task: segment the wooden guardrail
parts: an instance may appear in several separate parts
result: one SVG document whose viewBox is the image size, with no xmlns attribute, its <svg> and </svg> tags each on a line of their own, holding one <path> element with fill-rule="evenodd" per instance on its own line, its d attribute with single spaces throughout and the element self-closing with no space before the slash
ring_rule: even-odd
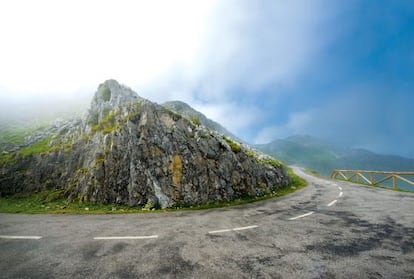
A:
<svg viewBox="0 0 414 279">
<path fill-rule="evenodd" d="M 347 181 L 358 183 L 366 184 L 375 186 L 376 185 L 380 185 L 388 181 L 392 181 L 392 188 L 397 190 L 398 186 L 398 182 L 402 181 L 411 186 L 414 186 L 414 172 L 403 172 L 381 171 L 355 170 L 334 170 L 332 173 L 331 178 L 336 179 L 341 179 Z"/>
</svg>

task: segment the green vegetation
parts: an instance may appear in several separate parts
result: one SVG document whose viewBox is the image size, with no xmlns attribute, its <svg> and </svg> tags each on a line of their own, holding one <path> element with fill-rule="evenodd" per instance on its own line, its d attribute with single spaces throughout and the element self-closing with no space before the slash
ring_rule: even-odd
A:
<svg viewBox="0 0 414 279">
<path fill-rule="evenodd" d="M 330 176 L 334 169 L 386 170 L 391 171 L 412 170 L 414 165 L 414 160 L 409 158 L 405 158 L 397 156 L 377 154 L 363 149 L 352 149 L 336 146 L 323 140 L 308 136 L 296 136 L 281 140 L 276 140 L 270 143 L 254 146 L 259 150 L 277 158 L 289 165 L 301 165 L 315 170 L 324 176 Z"/>
<path fill-rule="evenodd" d="M 288 174 L 291 178 L 291 182 L 290 185 L 291 187 L 302 188 L 306 186 L 307 186 L 307 181 L 300 177 L 295 174 L 291 168 L 288 168 Z"/>
<path fill-rule="evenodd" d="M 3 152 L 0 156 L 0 166 L 15 159 L 18 154 L 22 156 L 30 156 L 36 154 L 47 154 L 52 152 L 56 152 L 62 149 L 66 152 L 69 152 L 73 144 L 71 143 L 56 143 L 51 146 L 51 139 L 52 138 L 48 137 L 43 139 L 28 146 L 22 148 L 17 151 L 11 152 Z"/>
<path fill-rule="evenodd" d="M 275 159 L 271 158 L 264 158 L 266 159 L 262 159 L 259 161 L 263 164 L 268 164 L 276 168 L 280 168 L 283 167 L 283 164 Z"/>
<path fill-rule="evenodd" d="M 223 136 L 222 138 L 226 141 L 227 145 L 228 143 L 230 147 L 233 152 L 237 153 L 241 151 L 241 145 L 238 143 L 227 137 Z"/>
<path fill-rule="evenodd" d="M 25 137 L 26 137 L 33 134 L 38 131 L 44 129 L 46 125 L 42 124 L 39 124 L 28 127 L 23 126 L 15 128 L 11 128 L 5 129 L 0 131 L 0 145 L 10 143 L 8 144 L 20 145 L 24 143 L 25 141 Z"/>
<path fill-rule="evenodd" d="M 10 143 L 18 145 L 23 144 L 24 142 L 25 137 L 29 134 L 27 130 L 25 129 L 12 129 L 8 130 L 5 130 L 0 132 L 0 143 Z"/>
<path fill-rule="evenodd" d="M 201 122 L 199 118 L 194 116 L 195 117 L 191 117 L 191 119 L 190 119 L 193 124 L 197 126 L 200 126 L 201 124 Z"/>
<path fill-rule="evenodd" d="M 6 163 L 11 161 L 15 158 L 16 154 L 15 152 L 10 152 L 12 153 L 4 153 L 0 154 L 0 166 L 4 165 Z"/>
<path fill-rule="evenodd" d="M 42 198 L 38 194 L 32 197 L 12 198 L 0 198 L 0 212 L 9 213 L 21 213 L 36 214 L 41 213 L 45 214 L 48 213 L 56 214 L 71 213 L 75 214 L 90 213 L 98 214 L 113 213 L 135 213 L 143 211 L 139 208 L 134 208 L 126 206 L 113 205 L 113 204 L 102 205 L 87 203 L 69 203 L 65 200 L 60 198 L 53 200 L 49 200 Z"/>
<path fill-rule="evenodd" d="M 28 156 L 34 154 L 42 153 L 46 153 L 52 148 L 49 146 L 51 139 L 49 138 L 45 138 L 33 144 L 26 147 L 20 149 L 19 152 L 20 154 L 24 156 Z"/>
<path fill-rule="evenodd" d="M 108 110 L 110 111 L 104 111 L 104 115 L 105 115 L 96 125 L 92 126 L 92 129 L 91 129 L 93 133 L 100 131 L 101 131 L 105 134 L 109 133 L 117 129 L 118 128 L 116 124 L 116 117 L 115 112 Z"/>
</svg>

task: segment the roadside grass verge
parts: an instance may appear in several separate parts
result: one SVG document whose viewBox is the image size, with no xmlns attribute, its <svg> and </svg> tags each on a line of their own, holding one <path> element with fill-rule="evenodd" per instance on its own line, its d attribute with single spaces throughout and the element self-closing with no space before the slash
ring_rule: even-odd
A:
<svg viewBox="0 0 414 279">
<path fill-rule="evenodd" d="M 5 213 L 45 214 L 87 214 L 94 213 L 92 214 L 126 213 L 146 212 L 139 208 L 133 207 L 108 204 L 102 205 L 103 204 L 80 203 L 77 202 L 69 203 L 64 199 L 60 198 L 52 201 L 48 201 L 44 199 L 39 199 L 38 195 L 27 197 L 12 197 L 0 198 L 0 212 Z"/>
<path fill-rule="evenodd" d="M 288 172 L 292 180 L 290 185 L 278 189 L 270 193 L 260 196 L 249 196 L 237 198 L 232 200 L 213 202 L 202 204 L 183 204 L 177 205 L 171 208 L 161 209 L 151 209 L 144 207 L 131 207 L 126 205 L 110 204 L 96 204 L 81 202 L 76 202 L 68 203 L 62 196 L 62 191 L 56 190 L 48 190 L 37 193 L 30 196 L 22 196 L 6 197 L 0 198 L 0 213 L 7 213 L 43 214 L 112 214 L 135 213 L 160 212 L 167 212 L 185 210 L 197 210 L 228 207 L 246 204 L 284 196 L 307 186 L 307 182 L 303 179 L 295 175 L 290 168 Z"/>
</svg>

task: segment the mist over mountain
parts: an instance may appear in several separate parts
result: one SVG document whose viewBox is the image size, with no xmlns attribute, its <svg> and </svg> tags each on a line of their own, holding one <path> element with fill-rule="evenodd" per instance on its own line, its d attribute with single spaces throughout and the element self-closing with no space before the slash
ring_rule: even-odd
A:
<svg viewBox="0 0 414 279">
<path fill-rule="evenodd" d="M 83 116 L 86 112 L 93 94 L 82 92 L 78 92 L 72 94 L 32 97 L 0 96 L 0 128 L 3 128 L 19 126 L 36 126 L 48 124 L 55 121 L 58 118 L 63 118 L 68 119 Z"/>
<path fill-rule="evenodd" d="M 256 148 L 277 158 L 288 164 L 300 165 L 317 171 L 325 175 L 330 175 L 334 169 L 349 169 L 372 170 L 397 171 L 410 171 L 414 170 L 414 159 L 401 157 L 401 156 L 378 154 L 365 149 L 356 149 L 337 146 L 333 143 L 310 136 L 299 135 L 277 140 L 265 144 L 255 145 Z"/>
</svg>

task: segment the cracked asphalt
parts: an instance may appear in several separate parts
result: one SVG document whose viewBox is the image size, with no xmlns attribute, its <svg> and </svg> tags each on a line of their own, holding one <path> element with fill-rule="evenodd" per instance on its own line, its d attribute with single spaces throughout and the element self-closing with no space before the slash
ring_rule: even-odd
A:
<svg viewBox="0 0 414 279">
<path fill-rule="evenodd" d="M 232 278 L 414 278 L 414 194 L 397 192 L 318 178 L 295 169 L 298 174 L 308 180 L 309 186 L 288 196 L 246 205 L 221 209 L 143 214 L 107 215 L 42 215 L 0 214 L 0 278 Z"/>
</svg>

